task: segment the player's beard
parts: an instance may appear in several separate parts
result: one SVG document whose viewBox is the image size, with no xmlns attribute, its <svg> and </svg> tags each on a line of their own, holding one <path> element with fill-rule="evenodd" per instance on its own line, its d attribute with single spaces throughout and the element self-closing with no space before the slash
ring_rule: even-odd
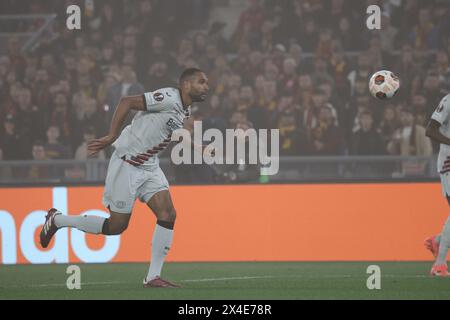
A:
<svg viewBox="0 0 450 320">
<path fill-rule="evenodd" d="M 204 102 L 206 100 L 207 94 L 205 93 L 198 93 L 200 94 L 191 95 L 191 98 L 193 102 Z"/>
</svg>

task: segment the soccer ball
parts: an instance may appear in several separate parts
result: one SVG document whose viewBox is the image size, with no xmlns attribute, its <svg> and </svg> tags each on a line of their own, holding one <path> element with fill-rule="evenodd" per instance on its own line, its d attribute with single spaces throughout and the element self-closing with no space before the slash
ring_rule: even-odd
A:
<svg viewBox="0 0 450 320">
<path fill-rule="evenodd" d="M 391 98 L 396 95 L 400 87 L 400 83 L 399 79 L 395 74 L 390 71 L 383 70 L 375 73 L 371 78 L 369 84 L 369 89 L 372 95 L 376 98 L 382 100 Z"/>
</svg>

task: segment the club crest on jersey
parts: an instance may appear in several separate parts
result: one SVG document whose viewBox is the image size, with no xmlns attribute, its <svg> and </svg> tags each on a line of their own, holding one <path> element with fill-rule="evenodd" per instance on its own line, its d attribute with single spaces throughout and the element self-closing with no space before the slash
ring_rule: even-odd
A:
<svg viewBox="0 0 450 320">
<path fill-rule="evenodd" d="M 155 101 L 159 102 L 163 101 L 164 97 L 164 94 L 160 92 L 155 92 L 157 93 L 154 93 L 153 97 Z"/>
</svg>

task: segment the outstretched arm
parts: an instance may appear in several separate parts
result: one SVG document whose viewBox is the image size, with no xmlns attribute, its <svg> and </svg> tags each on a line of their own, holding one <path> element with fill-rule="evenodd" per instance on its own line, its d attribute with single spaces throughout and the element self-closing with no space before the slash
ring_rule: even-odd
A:
<svg viewBox="0 0 450 320">
<path fill-rule="evenodd" d="M 450 146 L 450 139 L 442 134 L 439 129 L 441 127 L 441 123 L 433 119 L 431 119 L 426 129 L 426 136 L 430 138 L 434 141 L 438 142 L 442 144 L 445 144 Z"/>
<path fill-rule="evenodd" d="M 138 95 L 136 96 L 131 96 L 123 97 L 120 101 L 114 113 L 108 135 L 98 139 L 94 139 L 88 143 L 88 148 L 89 156 L 93 155 L 108 146 L 112 144 L 118 137 L 121 131 L 124 122 L 130 110 L 146 111 L 146 104 L 143 95 Z"/>
</svg>

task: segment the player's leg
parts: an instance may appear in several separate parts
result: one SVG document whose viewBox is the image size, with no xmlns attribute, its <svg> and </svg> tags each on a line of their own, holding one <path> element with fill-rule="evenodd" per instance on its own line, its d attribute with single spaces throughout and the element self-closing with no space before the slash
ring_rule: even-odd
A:
<svg viewBox="0 0 450 320">
<path fill-rule="evenodd" d="M 146 279 L 147 283 L 155 279 L 160 279 L 161 272 L 163 267 L 164 261 L 172 245 L 173 240 L 174 226 L 176 218 L 176 213 L 170 194 L 169 190 L 164 190 L 158 192 L 151 197 L 151 199 L 146 203 L 156 216 L 157 220 L 152 239 L 152 255 L 149 270 Z M 164 280 L 170 286 L 177 286 L 173 284 Z"/>
<path fill-rule="evenodd" d="M 176 287 L 178 286 L 160 278 L 161 272 L 165 259 L 172 244 L 174 224 L 176 219 L 176 213 L 169 191 L 169 184 L 162 170 L 158 166 L 154 170 L 146 172 L 148 173 L 146 182 L 138 189 L 137 193 L 140 200 L 145 203 L 153 212 L 156 216 L 157 220 L 152 239 L 152 253 L 151 262 L 147 276 L 144 280 L 144 287 Z"/>
<path fill-rule="evenodd" d="M 448 276 L 446 258 L 447 260 L 448 249 L 450 245 L 450 216 L 445 223 L 440 235 L 433 237 L 433 249 L 432 251 L 436 258 L 436 260 L 433 266 L 431 271 L 431 275 L 442 276 Z M 442 184 L 443 192 L 447 199 L 449 205 L 450 207 L 450 177 L 446 174 L 441 176 L 441 180 Z"/>
<path fill-rule="evenodd" d="M 432 275 L 448 276 L 447 269 L 447 260 L 448 250 L 450 246 L 450 215 L 445 223 L 441 233 L 439 236 L 436 236 L 437 240 L 435 241 L 439 243 L 438 250 L 436 256 L 436 260 L 431 272 Z M 450 197 L 447 195 L 448 202 L 450 206 Z"/>
<path fill-rule="evenodd" d="M 110 210 L 110 218 L 105 218 L 97 216 L 73 216 L 57 215 L 55 218 L 55 223 L 58 228 L 71 227 L 77 228 L 79 230 L 84 232 L 93 234 L 114 235 L 118 235 L 122 233 L 127 229 L 131 215 L 131 213 L 124 214 L 115 212 Z"/>
<path fill-rule="evenodd" d="M 441 239 L 441 234 L 437 234 L 437 235 L 430 236 L 429 238 L 425 239 L 424 244 L 427 249 L 431 252 L 435 259 L 437 258 L 439 254 L 439 250 Z M 447 195 L 446 197 L 450 209 L 450 196 Z"/>
<path fill-rule="evenodd" d="M 42 228 L 40 235 L 40 242 L 42 247 L 46 248 L 54 235 L 59 229 L 67 227 L 72 227 L 84 232 L 92 234 L 119 235 L 127 229 L 131 215 L 114 212 L 110 210 L 110 217 L 106 218 L 98 216 L 68 216 L 64 215 L 56 209 L 54 208 L 49 210 L 44 226 Z"/>
</svg>

